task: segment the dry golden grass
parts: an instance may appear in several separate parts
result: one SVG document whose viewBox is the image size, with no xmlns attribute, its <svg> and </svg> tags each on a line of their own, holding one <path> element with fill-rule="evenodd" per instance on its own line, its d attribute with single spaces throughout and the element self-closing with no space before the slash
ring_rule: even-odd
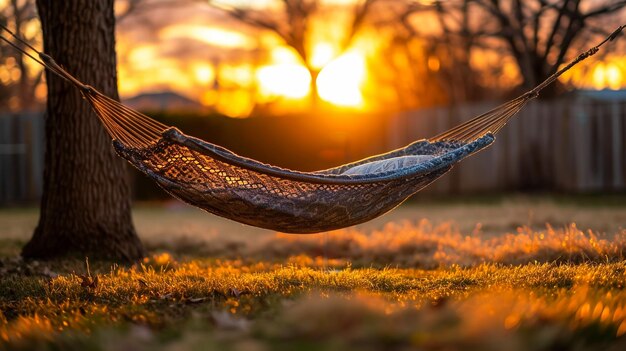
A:
<svg viewBox="0 0 626 351">
<path fill-rule="evenodd" d="M 239 232 L 242 227 L 220 222 L 213 232 L 204 232 L 211 222 L 193 212 L 173 212 L 169 214 L 150 209 L 140 209 L 136 222 L 153 253 L 140 264 L 124 268 L 108 262 L 92 262 L 89 273 L 83 261 L 24 262 L 14 257 L 37 214 L 29 211 L 0 211 L 0 220 L 10 224 L 0 245 L 0 349 L 83 350 L 179 350 L 186 349 L 263 350 L 269 349 L 400 350 L 415 349 L 546 350 L 565 349 L 588 350 L 623 349 L 626 345 L 626 261 L 624 257 L 626 234 L 619 219 L 595 228 L 589 218 L 591 231 L 572 224 L 553 227 L 533 221 L 519 221 L 504 218 L 507 209 L 497 210 L 497 206 L 483 205 L 468 211 L 494 211 L 493 219 L 472 226 L 454 221 L 401 219 L 397 218 L 390 224 L 379 222 L 322 235 L 298 236 L 259 231 Z M 591 207 L 597 221 L 620 217 L 619 208 Z M 553 217 L 590 218 L 590 214 L 572 216 L 570 208 Z M 460 210 L 452 205 L 448 213 L 442 205 L 438 214 L 441 218 Z M 184 234 L 165 236 L 165 231 L 175 231 L 175 222 Z M 544 211 L 558 213 L 557 205 Z M 407 207 L 405 214 L 420 207 Z"/>
<path fill-rule="evenodd" d="M 173 345 L 213 344 L 228 349 L 246 343 L 267 347 L 287 344 L 293 347 L 307 345 L 314 349 L 333 347 L 340 349 L 402 349 L 414 347 L 429 349 L 472 347 L 479 349 L 500 349 L 504 344 L 508 350 L 571 348 L 600 349 L 620 344 L 626 331 L 626 266 L 625 262 L 597 264 L 530 264 L 511 266 L 483 264 L 471 268 L 451 267 L 428 270 L 406 268 L 386 269 L 339 267 L 332 270 L 324 270 L 304 264 L 281 265 L 263 262 L 245 263 L 240 260 L 196 260 L 181 262 L 166 254 L 159 254 L 134 267 L 108 269 L 101 263 L 92 276 L 98 277 L 96 285 L 86 286 L 82 277 L 84 269 L 75 261 L 74 266 L 80 273 L 63 273 L 55 278 L 43 277 L 40 266 L 31 268 L 30 276 L 11 274 L 4 277 L 0 293 L 0 304 L 3 314 L 0 320 L 0 340 L 8 348 L 118 349 L 127 343 L 141 342 L 137 349 L 169 348 Z"/>
<path fill-rule="evenodd" d="M 245 253 L 245 257 L 277 257 L 282 258 L 300 254 L 310 257 L 323 256 L 333 259 L 346 260 L 357 266 L 382 265 L 433 268 L 453 265 L 470 266 L 483 263 L 520 264 L 532 262 L 611 262 L 622 260 L 626 247 L 626 229 L 613 234 L 599 234 L 590 230 L 584 231 L 573 224 L 563 228 L 555 229 L 548 225 L 545 229 L 537 231 L 527 227 L 519 227 L 516 232 L 493 237 L 483 237 L 477 229 L 471 234 L 463 234 L 449 224 L 434 226 L 426 219 L 414 225 L 407 222 L 400 224 L 390 223 L 382 229 L 369 233 L 353 230 L 338 231 L 327 236 L 297 236 L 280 234 L 263 242 L 257 247 Z"/>
</svg>

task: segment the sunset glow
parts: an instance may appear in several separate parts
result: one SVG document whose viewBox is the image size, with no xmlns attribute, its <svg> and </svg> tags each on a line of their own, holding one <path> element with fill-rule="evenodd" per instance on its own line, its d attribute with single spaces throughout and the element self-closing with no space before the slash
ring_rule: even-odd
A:
<svg viewBox="0 0 626 351">
<path fill-rule="evenodd" d="M 207 66 L 200 63 L 190 63 L 186 65 L 182 65 L 180 61 L 162 56 L 157 46 L 149 45 L 143 45 L 132 48 L 125 49 L 128 54 L 120 58 L 118 67 L 119 85 L 119 89 L 122 96 L 132 96 L 144 92 L 151 92 L 163 90 L 174 90 L 186 94 L 190 89 L 198 86 L 198 70 L 203 71 L 200 75 L 209 75 Z M 126 47 L 126 43 L 122 41 L 118 45 Z"/>
<path fill-rule="evenodd" d="M 301 108 L 311 94 L 311 73 L 295 50 L 272 38 L 265 33 L 256 38 L 226 27 L 200 25 L 196 23 L 173 24 L 163 28 L 157 34 L 163 45 L 134 45 L 121 35 L 118 45 L 118 51 L 127 53 L 120 61 L 119 70 L 121 95 L 130 96 L 152 90 L 174 90 L 195 99 L 205 106 L 232 117 L 244 117 L 258 104 L 272 104 L 273 108 L 287 110 Z M 316 85 L 320 99 L 332 106 L 358 110 L 374 109 L 382 105 L 377 101 L 370 101 L 364 95 L 364 91 L 371 91 L 375 82 L 369 74 L 367 62 L 378 62 L 381 48 L 380 37 L 372 37 L 373 33 L 366 32 L 342 55 L 337 42 L 323 35 L 317 36 L 308 45 L 310 52 L 307 62 L 311 69 L 319 70 Z M 585 89 L 620 89 L 626 86 L 626 68 L 621 57 L 606 57 L 600 62 L 591 61 L 588 65 L 577 67 L 562 78 L 575 87 Z M 170 43 L 186 38 L 219 48 L 223 54 L 229 50 L 260 50 L 259 56 L 240 56 L 235 60 L 227 59 L 215 61 L 209 57 L 170 58 L 168 51 L 172 49 Z M 495 64 L 502 64 L 502 73 L 495 80 L 481 82 L 487 86 L 513 86 L 521 82 L 520 73 L 512 58 L 496 55 L 492 52 L 477 50 L 471 57 L 472 65 L 477 69 L 487 70 Z M 441 69 L 442 62 L 439 57 L 431 55 L 424 58 L 428 70 L 435 73 Z M 394 62 L 402 62 L 401 69 L 406 69 L 413 64 L 408 57 L 394 58 Z M 381 91 L 389 90 L 391 86 L 382 86 L 376 89 Z M 401 77 L 395 77 L 396 84 L 404 84 Z M 3 74 L 2 81 L 11 79 L 8 74 Z M 386 94 L 391 99 L 395 98 L 393 92 Z"/>
<path fill-rule="evenodd" d="M 118 23 L 116 40 L 119 92 L 125 98 L 151 92 L 174 92 L 198 102 L 203 108 L 230 116 L 241 117 L 258 106 L 280 113 L 300 111 L 311 107 L 311 72 L 319 72 L 315 84 L 319 98 L 326 103 L 318 106 L 374 111 L 391 106 L 410 109 L 418 101 L 429 99 L 437 103 L 445 100 L 438 91 L 426 99 L 422 94 L 411 103 L 412 93 L 426 78 L 431 79 L 450 67 L 450 63 L 436 52 L 428 52 L 421 41 L 416 39 L 409 42 L 405 50 L 389 47 L 390 33 L 368 26 L 363 27 L 349 44 L 344 41 L 351 21 L 353 0 L 321 0 L 324 5 L 334 6 L 332 15 L 325 12 L 311 18 L 304 40 L 305 59 L 281 36 L 272 31 L 238 22 L 209 6 L 191 5 L 157 8 L 149 11 L 153 23 L 122 21 Z M 592 58 L 563 75 L 561 81 L 576 89 L 617 90 L 626 88 L 626 61 L 622 53 L 610 53 L 600 58 Z M 469 58 L 472 69 L 478 72 L 492 72 L 498 66 L 497 74 L 476 74 L 479 84 L 490 89 L 511 88 L 524 81 L 514 57 L 478 47 L 472 50 Z M 236 6 L 280 14 L 282 4 L 271 0 L 254 1 L 222 0 L 220 4 L 225 8 Z M 0 68 L 0 83 L 9 86 L 20 82 L 21 74 L 17 62 L 9 56 Z M 41 46 L 39 21 L 28 21 L 20 31 L 27 37 L 34 37 L 35 47 Z M 431 14 L 425 12 L 415 16 L 412 21 L 437 26 Z M 29 77 L 34 79 L 42 70 L 36 62 L 26 59 Z M 45 82 L 41 82 L 41 87 L 34 89 L 38 100 L 43 101 L 46 95 Z M 123 13 L 128 2 L 117 1 L 117 13 Z M 0 0 L 0 6 L 9 6 L 10 1 Z M 419 0 L 421 4 L 432 4 L 431 0 Z"/>
<path fill-rule="evenodd" d="M 311 76 L 304 66 L 296 64 L 277 64 L 258 68 L 256 76 L 259 82 L 261 93 L 267 97 L 277 96 L 296 99 L 303 98 L 309 94 Z"/>
<path fill-rule="evenodd" d="M 310 61 L 311 65 L 315 68 L 320 69 L 322 68 L 336 57 L 336 49 L 329 43 L 322 42 L 315 45 L 313 49 L 312 54 Z"/>
<path fill-rule="evenodd" d="M 317 80 L 318 88 L 320 97 L 324 100 L 335 105 L 345 107 L 361 107 L 364 103 L 361 88 L 366 79 L 366 67 L 364 57 L 355 51 L 347 53 L 332 61 L 321 71 Z"/>
<path fill-rule="evenodd" d="M 626 62 L 624 56 L 617 56 L 611 55 L 602 59 L 602 61 L 591 61 L 585 66 L 575 67 L 570 71 L 563 75 L 563 80 L 578 88 L 586 89 L 601 90 L 606 89 L 615 90 L 624 89 L 626 86 Z"/>
<path fill-rule="evenodd" d="M 182 24 L 168 27 L 165 28 L 159 33 L 164 40 L 185 38 L 189 38 L 212 45 L 228 48 L 253 48 L 255 45 L 254 41 L 250 38 L 240 33 L 222 28 Z"/>
<path fill-rule="evenodd" d="M 205 64 L 198 64 L 192 67 L 195 75 L 196 80 L 201 84 L 205 84 L 207 85 L 213 82 L 215 78 L 215 73 L 214 69 L 211 65 Z"/>
<path fill-rule="evenodd" d="M 596 89 L 600 89 L 607 88 L 614 90 L 619 89 L 622 85 L 623 80 L 623 76 L 622 72 L 616 64 L 610 63 L 600 63 L 595 66 L 592 73 L 593 79 L 593 84 Z"/>
</svg>

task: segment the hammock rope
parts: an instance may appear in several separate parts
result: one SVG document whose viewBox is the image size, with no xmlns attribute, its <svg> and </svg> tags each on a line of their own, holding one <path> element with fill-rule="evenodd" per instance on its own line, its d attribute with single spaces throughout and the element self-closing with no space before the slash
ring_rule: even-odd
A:
<svg viewBox="0 0 626 351">
<path fill-rule="evenodd" d="M 540 92 L 546 87 L 556 81 L 560 76 L 585 59 L 596 54 L 605 43 L 612 41 L 619 35 L 626 26 L 622 25 L 613 32 L 597 45 L 584 52 L 579 55 L 565 66 L 551 75 L 531 90 L 512 100 L 453 128 L 438 135 L 430 139 L 430 141 L 455 140 L 469 142 L 479 137 L 488 131 L 495 134 L 502 129 L 513 116 L 514 116 L 531 100 L 538 97 Z"/>
<path fill-rule="evenodd" d="M 542 90 L 575 65 L 598 52 L 601 46 L 617 37 L 626 26 L 621 26 L 600 43 L 582 54 L 534 88 L 518 97 L 429 139 L 416 141 L 402 148 L 330 169 L 313 172 L 299 172 L 281 168 L 240 156 L 222 147 L 184 134 L 177 129 L 161 123 L 114 100 L 76 78 L 55 62 L 53 58 L 41 52 L 4 26 L 0 25 L 17 43 L 0 34 L 0 39 L 77 88 L 82 96 L 92 107 L 113 142 L 116 152 L 173 196 L 183 201 L 212 213 L 246 224 L 291 233 L 314 233 L 341 228 L 365 222 L 386 213 L 446 173 L 457 163 L 491 145 L 497 133 L 531 100 L 537 97 Z M 416 157 L 424 161 L 404 167 L 392 167 L 398 159 Z M 370 174 L 347 172 L 364 165 Z M 369 166 L 381 164 L 379 168 Z"/>
</svg>

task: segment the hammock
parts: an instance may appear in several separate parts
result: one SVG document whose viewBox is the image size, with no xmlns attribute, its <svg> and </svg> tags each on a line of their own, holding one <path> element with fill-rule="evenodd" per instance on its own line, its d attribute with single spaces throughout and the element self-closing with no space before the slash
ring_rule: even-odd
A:
<svg viewBox="0 0 626 351">
<path fill-rule="evenodd" d="M 540 91 L 577 63 L 595 54 L 604 43 L 615 39 L 625 26 L 621 26 L 602 42 L 581 55 L 533 89 L 510 101 L 430 139 L 416 141 L 403 148 L 330 169 L 314 172 L 299 172 L 273 166 L 240 156 L 222 147 L 184 134 L 176 128 L 167 126 L 102 94 L 92 87 L 84 84 L 63 69 L 49 56 L 36 50 L 4 27 L 6 31 L 36 53 L 32 55 L 0 35 L 3 40 L 30 57 L 55 74 L 73 84 L 91 105 L 113 141 L 116 152 L 173 196 L 185 202 L 217 215 L 246 224 L 288 233 L 315 233 L 337 229 L 365 222 L 388 212 L 447 172 L 459 161 L 491 145 L 495 139 L 494 135 L 527 103 L 538 96 Z M 404 167 L 375 167 L 377 171 L 366 173 L 350 171 L 368 164 L 383 163 L 393 159 L 409 156 L 421 156 L 423 161 Z"/>
</svg>

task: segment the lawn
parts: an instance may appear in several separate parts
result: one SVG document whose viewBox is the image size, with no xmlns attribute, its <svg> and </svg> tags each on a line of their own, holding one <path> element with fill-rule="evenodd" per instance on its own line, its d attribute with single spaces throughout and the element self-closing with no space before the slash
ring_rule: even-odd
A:
<svg viewBox="0 0 626 351">
<path fill-rule="evenodd" d="M 499 350 L 624 349 L 626 345 L 626 260 L 626 206 L 622 200 L 515 198 L 411 204 L 368 224 L 326 234 L 302 236 L 287 235 L 241 226 L 182 206 L 139 206 L 134 213 L 138 230 L 151 255 L 135 266 L 119 266 L 109 262 L 94 262 L 81 259 L 46 262 L 22 262 L 16 255 L 36 223 L 37 210 L 7 209 L 0 211 L 0 349 L 101 350 L 175 350 L 190 349 L 263 350 L 270 349 L 447 350 L 464 349 Z"/>
</svg>

